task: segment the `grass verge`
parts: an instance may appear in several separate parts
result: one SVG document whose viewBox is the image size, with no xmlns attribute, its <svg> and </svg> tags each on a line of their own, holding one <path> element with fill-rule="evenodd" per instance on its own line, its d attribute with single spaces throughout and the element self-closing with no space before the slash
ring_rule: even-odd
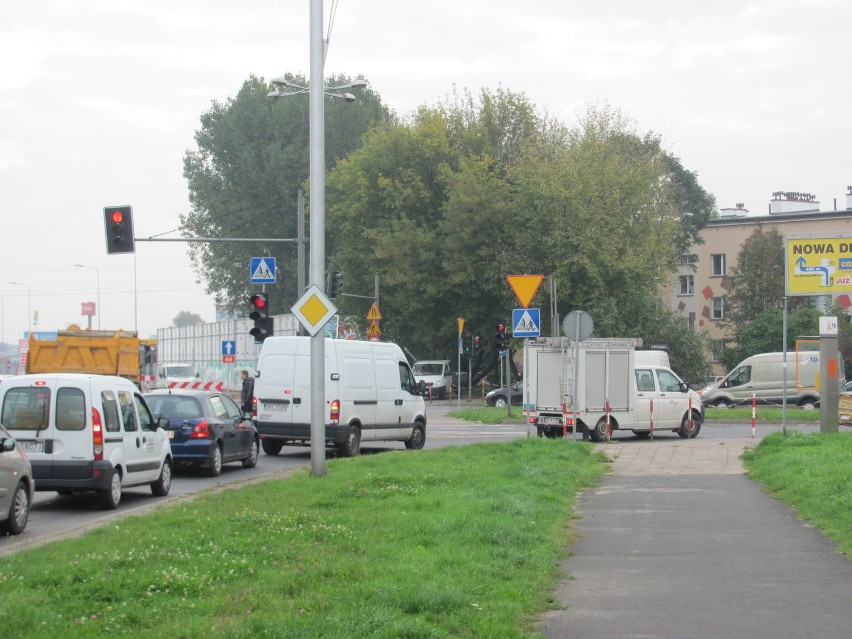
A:
<svg viewBox="0 0 852 639">
<path fill-rule="evenodd" d="M 524 423 L 524 418 L 522 408 L 513 406 L 511 410 L 512 416 L 509 416 L 507 407 L 498 407 L 480 406 L 476 407 L 458 409 L 447 413 L 448 416 L 468 421 L 486 424 L 515 423 Z"/>
<path fill-rule="evenodd" d="M 550 605 L 560 558 L 569 539 L 568 522 L 575 492 L 594 483 L 606 469 L 588 445 L 530 437 L 512 442 L 376 455 L 328 461 L 326 478 L 311 478 L 307 472 L 234 490 L 203 494 L 197 499 L 144 516 L 123 519 L 87 534 L 0 559 L 0 636 L 25 638 L 130 636 L 150 638 L 373 637 L 533 637 L 532 620 Z"/>
<path fill-rule="evenodd" d="M 749 476 L 766 486 L 773 496 L 793 506 L 799 515 L 815 525 L 837 542 L 841 551 L 852 557 L 852 433 L 818 433 L 806 434 L 793 430 L 786 437 L 780 432 L 768 434 L 754 450 L 745 452 L 743 457 Z"/>
</svg>

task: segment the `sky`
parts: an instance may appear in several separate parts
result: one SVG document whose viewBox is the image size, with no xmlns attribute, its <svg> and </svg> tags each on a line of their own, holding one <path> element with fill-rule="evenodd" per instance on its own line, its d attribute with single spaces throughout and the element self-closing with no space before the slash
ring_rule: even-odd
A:
<svg viewBox="0 0 852 639">
<path fill-rule="evenodd" d="M 206 294 L 182 242 L 139 242 L 133 255 L 106 255 L 103 207 L 132 204 L 137 239 L 155 236 L 178 238 L 179 215 L 190 210 L 182 157 L 192 148 L 202 114 L 216 101 L 227 101 L 252 74 L 268 79 L 290 72 L 310 76 L 310 0 L 180 0 L 4 0 L 0 5 L 0 297 L 0 341 L 13 342 L 27 330 L 53 331 L 89 321 L 81 314 L 83 301 L 99 304 L 92 328 L 135 330 L 149 337 L 184 310 L 214 321 L 214 297 Z M 329 39 L 325 72 L 364 77 L 388 107 L 404 118 L 421 105 L 434 105 L 457 90 L 507 89 L 524 94 L 539 109 L 571 126 L 588 104 L 609 104 L 630 117 L 639 133 L 653 131 L 723 208 L 742 202 L 752 214 L 766 214 L 773 191 L 813 192 L 824 211 L 845 208 L 847 188 L 852 182 L 852 134 L 849 32 L 852 27 L 852 4 L 845 0 L 709 0 L 705 2 L 540 0 L 532 3 L 509 0 L 324 0 L 323 31 Z"/>
</svg>

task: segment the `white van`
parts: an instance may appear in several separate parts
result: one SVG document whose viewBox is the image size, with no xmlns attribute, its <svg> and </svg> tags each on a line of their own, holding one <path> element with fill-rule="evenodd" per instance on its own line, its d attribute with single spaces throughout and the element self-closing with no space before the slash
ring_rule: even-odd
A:
<svg viewBox="0 0 852 639">
<path fill-rule="evenodd" d="M 449 397 L 452 388 L 453 378 L 450 368 L 450 364 L 449 360 L 421 360 L 414 363 L 412 371 L 417 382 L 423 381 L 425 385 L 425 394 L 431 399 L 445 399 Z"/>
<path fill-rule="evenodd" d="M 404 440 L 406 448 L 418 450 L 424 447 L 426 432 L 425 404 L 402 350 L 395 344 L 389 343 L 325 339 L 325 430 L 326 442 L 333 445 L 345 456 L 359 455 L 361 441 L 382 440 Z M 286 336 L 268 338 L 264 341 L 258 358 L 257 375 L 254 386 L 255 422 L 264 452 L 271 455 L 277 455 L 285 444 L 308 444 L 311 430 L 310 337 Z"/>
<path fill-rule="evenodd" d="M 750 404 L 753 393 L 760 404 L 782 404 L 784 396 L 784 354 L 779 352 L 754 355 L 745 359 L 724 377 L 702 391 L 702 400 L 705 406 L 712 406 L 723 408 L 739 404 Z M 787 352 L 786 393 L 787 402 L 808 410 L 818 408 L 820 395 L 819 383 L 820 355 L 819 351 L 794 352 Z M 842 361 L 838 370 L 843 371 Z"/>
<path fill-rule="evenodd" d="M 154 495 L 165 496 L 170 490 L 172 462 L 171 448 L 165 431 L 158 426 L 137 388 L 129 381 L 121 377 L 81 374 L 28 374 L 4 381 L 0 394 L 0 420 L 27 453 L 32 466 L 36 491 L 56 490 L 61 494 L 95 490 L 104 509 L 115 509 L 118 505 L 124 487 L 149 484 Z"/>
</svg>

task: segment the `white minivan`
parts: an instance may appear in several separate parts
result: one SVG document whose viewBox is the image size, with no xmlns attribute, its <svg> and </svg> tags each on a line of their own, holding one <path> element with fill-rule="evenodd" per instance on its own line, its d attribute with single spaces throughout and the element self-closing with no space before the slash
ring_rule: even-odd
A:
<svg viewBox="0 0 852 639">
<path fill-rule="evenodd" d="M 28 374 L 5 380 L 0 389 L 0 420 L 27 453 L 31 463 L 36 490 L 68 494 L 80 491 L 96 491 L 103 508 L 113 509 L 118 506 L 123 488 L 148 484 L 155 496 L 167 496 L 171 482 L 172 456 L 167 435 L 154 419 L 138 389 L 129 381 L 121 377 L 83 374 Z"/>
<path fill-rule="evenodd" d="M 398 345 L 391 343 L 325 339 L 325 390 L 324 415 L 326 443 L 335 446 L 342 455 L 350 457 L 359 454 L 361 441 L 395 440 L 404 442 L 407 449 L 423 449 L 426 433 L 425 403 L 421 395 L 422 386 L 416 383 L 406 358 Z M 310 338 L 297 336 L 267 337 L 260 351 L 254 388 L 255 422 L 264 452 L 271 455 L 277 455 L 284 445 L 309 443 L 311 429 Z"/>
</svg>

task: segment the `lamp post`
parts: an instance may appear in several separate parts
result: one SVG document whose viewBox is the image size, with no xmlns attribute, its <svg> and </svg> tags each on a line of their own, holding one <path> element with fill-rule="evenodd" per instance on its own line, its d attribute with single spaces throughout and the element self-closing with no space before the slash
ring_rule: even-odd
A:
<svg viewBox="0 0 852 639">
<path fill-rule="evenodd" d="M 310 0 L 310 80 L 308 89 L 282 78 L 273 79 L 272 83 L 276 88 L 268 93 L 269 98 L 286 97 L 305 93 L 309 93 L 310 140 L 310 281 L 324 292 L 325 248 L 325 146 L 324 95 L 340 98 L 350 103 L 356 99 L 351 93 L 340 93 L 343 89 L 367 87 L 365 82 L 358 81 L 334 87 L 324 87 L 323 71 L 325 42 L 322 36 L 323 10 L 323 0 Z M 325 476 L 325 331 L 319 331 L 309 339 L 311 367 L 310 382 L 312 390 L 311 405 L 311 475 Z"/>
<path fill-rule="evenodd" d="M 31 293 L 31 289 L 29 284 L 20 282 L 10 281 L 9 284 L 16 285 L 24 286 L 27 288 L 28 310 L 28 316 L 26 327 L 28 332 L 31 330 L 32 324 Z"/>
<path fill-rule="evenodd" d="M 785 438 L 787 434 L 787 337 L 788 303 L 788 298 L 786 295 L 777 303 L 782 311 L 782 370 L 783 379 L 782 384 L 782 430 Z"/>
<path fill-rule="evenodd" d="M 97 267 L 80 264 L 74 264 L 75 267 L 83 268 L 92 269 L 96 271 L 97 283 L 97 305 L 96 312 L 98 319 L 98 330 L 102 329 L 101 328 L 101 304 L 100 289 L 99 268 Z"/>
</svg>

